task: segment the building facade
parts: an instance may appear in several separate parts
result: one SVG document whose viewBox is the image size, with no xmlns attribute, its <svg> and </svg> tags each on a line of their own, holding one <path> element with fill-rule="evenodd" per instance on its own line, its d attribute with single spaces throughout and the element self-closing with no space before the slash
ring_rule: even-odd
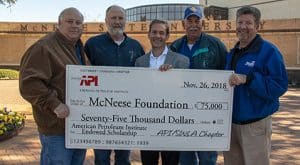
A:
<svg viewBox="0 0 300 165">
<path fill-rule="evenodd" d="M 205 7 L 215 6 L 219 7 L 228 8 L 228 19 L 231 20 L 235 20 L 235 18 L 236 10 L 241 7 L 247 5 L 256 7 L 261 10 L 262 14 L 262 19 L 287 19 L 300 18 L 300 1 L 298 0 L 246 0 L 248 1 L 242 0 L 199 0 L 199 4 Z"/>
<path fill-rule="evenodd" d="M 270 0 L 266 1 L 260 0 L 251 0 L 247 1 L 239 0 L 200 0 L 200 6 L 204 7 L 204 12 L 206 19 L 204 20 L 202 30 L 221 39 L 229 49 L 233 47 L 237 40 L 235 32 L 235 13 L 238 8 L 245 5 L 249 5 L 257 7 L 262 11 L 262 20 L 260 24 L 259 32 L 263 37 L 276 45 L 282 53 L 288 70 L 295 73 L 289 75 L 290 81 L 300 83 L 300 10 L 296 10 L 300 5 L 300 0 Z M 147 5 L 126 9 L 127 18 L 126 33 L 130 36 L 138 40 L 143 46 L 145 51 L 149 51 L 151 46 L 147 36 L 150 21 L 154 19 L 160 19 L 167 20 L 170 25 L 170 36 L 167 42 L 170 43 L 176 39 L 184 35 L 185 31 L 182 25 L 182 21 L 178 21 L 183 19 L 184 11 L 187 6 L 195 6 L 199 4 L 159 4 L 157 5 Z M 0 67 L 18 67 L 21 58 L 26 49 L 39 39 L 48 33 L 56 30 L 56 23 L 26 23 L 0 22 Z M 84 24 L 84 34 L 81 36 L 84 42 L 90 37 L 107 31 L 105 23 L 101 22 Z"/>
<path fill-rule="evenodd" d="M 162 4 L 144 5 L 126 9 L 126 16 L 127 22 L 137 22 L 150 21 L 155 19 L 159 19 L 163 20 L 168 21 L 182 20 L 184 15 L 184 11 L 187 7 L 192 6 L 199 6 L 199 4 L 187 4 L 181 3 L 183 4 Z"/>
</svg>

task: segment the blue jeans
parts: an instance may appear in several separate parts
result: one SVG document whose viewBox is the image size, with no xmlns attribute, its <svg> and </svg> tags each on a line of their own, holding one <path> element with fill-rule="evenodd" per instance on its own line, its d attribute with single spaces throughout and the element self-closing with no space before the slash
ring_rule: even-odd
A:
<svg viewBox="0 0 300 165">
<path fill-rule="evenodd" d="M 183 151 L 181 152 L 180 153 L 180 165 L 198 165 L 198 161 L 199 163 L 199 165 L 216 165 L 217 157 L 218 156 L 216 151 Z M 198 155 L 198 159 L 197 161 L 197 157 Z"/>
<path fill-rule="evenodd" d="M 38 136 L 40 137 L 40 141 L 42 146 L 40 158 L 40 165 L 82 165 L 84 162 L 86 151 L 85 149 L 69 149 L 65 148 L 65 136 L 48 136 L 41 134 Z"/>
<path fill-rule="evenodd" d="M 112 150 L 108 150 L 94 149 L 95 161 L 95 165 L 110 165 L 110 155 Z M 114 150 L 115 154 L 115 165 L 130 165 L 130 159 L 129 161 L 130 151 L 128 150 Z"/>
</svg>

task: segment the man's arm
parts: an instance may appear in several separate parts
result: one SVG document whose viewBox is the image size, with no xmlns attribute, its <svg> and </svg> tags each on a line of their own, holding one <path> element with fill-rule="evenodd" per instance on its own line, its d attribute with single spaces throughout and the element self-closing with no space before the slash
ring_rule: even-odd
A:
<svg viewBox="0 0 300 165">
<path fill-rule="evenodd" d="M 282 95 L 287 91 L 288 85 L 288 80 L 286 71 L 282 55 L 281 54 L 278 49 L 274 48 L 265 53 L 264 56 L 268 58 L 264 61 L 264 68 L 260 70 L 255 70 L 251 73 L 250 74 L 251 80 L 248 85 L 249 85 L 249 90 L 256 94 L 258 96 L 262 98 L 271 100 L 279 98 Z"/>
<path fill-rule="evenodd" d="M 220 68 L 218 69 L 225 69 L 226 61 L 226 57 L 228 53 L 227 49 L 221 40 L 220 42 L 219 40 L 219 46 L 220 60 Z"/>
<path fill-rule="evenodd" d="M 185 57 L 187 56 L 181 55 L 180 54 L 180 59 L 178 60 L 178 64 L 177 68 L 188 69 L 190 64 L 189 58 Z"/>
<path fill-rule="evenodd" d="M 58 98 L 58 94 L 51 86 L 51 78 L 53 75 L 49 58 L 49 52 L 39 44 L 35 44 L 27 50 L 23 57 L 21 61 L 20 68 L 19 85 L 21 96 L 34 106 L 42 107 L 39 109 L 48 110 L 46 109 L 53 111 L 62 102 Z"/>
<path fill-rule="evenodd" d="M 175 63 L 173 64 L 174 66 L 174 68 L 184 69 L 188 69 L 190 64 L 190 61 L 188 57 L 184 56 L 185 55 L 178 53 L 172 52 L 170 53 L 174 53 Z"/>
<path fill-rule="evenodd" d="M 92 57 L 91 42 L 92 41 L 88 40 L 87 41 L 84 46 L 84 51 L 87 57 L 89 62 L 92 64 L 94 63 Z"/>
<path fill-rule="evenodd" d="M 256 69 L 248 75 L 238 74 L 233 74 L 230 78 L 229 82 L 231 86 L 240 85 L 246 85 L 250 92 L 263 99 L 268 100 L 272 100 L 277 99 L 287 91 L 288 85 L 287 75 L 286 72 L 285 67 L 281 53 L 276 49 L 272 49 L 274 50 L 268 52 L 268 54 L 260 54 L 260 56 L 268 56 L 267 60 L 262 62 L 264 66 L 263 66 L 265 70 L 262 70 Z"/>
</svg>

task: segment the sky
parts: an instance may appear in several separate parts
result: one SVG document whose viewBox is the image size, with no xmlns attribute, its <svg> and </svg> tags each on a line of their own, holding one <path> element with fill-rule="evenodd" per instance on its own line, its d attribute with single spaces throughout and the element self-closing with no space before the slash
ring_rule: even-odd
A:
<svg viewBox="0 0 300 165">
<path fill-rule="evenodd" d="M 57 18 L 60 12 L 64 9 L 70 7 L 74 7 L 81 11 L 84 16 L 86 22 L 103 22 L 105 17 L 105 12 L 106 8 L 112 5 L 117 5 L 121 6 L 126 9 L 129 8 L 144 5 L 164 3 L 187 3 L 198 4 L 200 0 L 18 0 L 16 4 L 10 7 L 2 5 L 0 5 L 0 22 L 57 22 Z"/>
</svg>

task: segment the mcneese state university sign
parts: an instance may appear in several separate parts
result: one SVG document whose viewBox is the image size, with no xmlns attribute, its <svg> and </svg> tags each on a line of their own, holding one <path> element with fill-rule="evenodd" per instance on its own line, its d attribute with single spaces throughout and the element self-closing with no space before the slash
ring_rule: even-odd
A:
<svg viewBox="0 0 300 165">
<path fill-rule="evenodd" d="M 43 33 L 52 32 L 56 30 L 57 26 L 57 24 L 51 23 L 7 23 L 9 24 L 5 27 L 1 28 L 1 31 L 21 33 Z M 235 30 L 235 21 L 203 21 L 203 30 L 209 32 L 231 32 Z M 148 30 L 149 26 L 149 22 L 139 22 L 135 23 L 127 23 L 125 28 L 127 33 L 146 33 Z M 85 23 L 83 29 L 84 33 L 99 33 L 106 32 L 107 30 L 105 24 L 106 23 Z M 175 22 L 169 22 L 171 33 L 180 33 L 184 32 L 184 29 L 181 21 L 177 21 Z M 266 21 L 261 21 L 260 25 L 260 29 L 263 30 L 265 29 L 264 24 L 265 26 Z"/>
<path fill-rule="evenodd" d="M 20 60 L 25 51 L 35 42 L 40 38 L 47 34 L 47 33 L 55 31 L 57 27 L 57 23 L 51 23 L 7 22 L 0 22 L 0 66 L 19 66 Z M 285 61 L 288 68 L 296 69 L 300 68 L 300 18 L 296 19 L 265 20 L 260 21 L 260 27 L 259 32 L 265 39 L 270 41 L 276 45 L 284 55 Z M 203 20 L 203 31 L 208 33 L 221 39 L 227 47 L 228 50 L 234 46 L 237 41 L 235 30 L 236 26 L 235 21 L 231 20 L 216 21 L 210 20 Z M 149 51 L 151 47 L 150 43 L 147 37 L 150 22 L 130 22 L 126 24 L 125 31 L 127 35 L 139 41 L 144 47 L 145 51 Z M 101 22 L 94 23 L 84 23 L 84 31 L 82 37 L 83 43 L 89 38 L 107 31 L 105 23 Z M 169 22 L 170 28 L 170 36 L 167 42 L 170 43 L 185 34 L 185 30 L 182 24 L 182 21 Z"/>
</svg>

